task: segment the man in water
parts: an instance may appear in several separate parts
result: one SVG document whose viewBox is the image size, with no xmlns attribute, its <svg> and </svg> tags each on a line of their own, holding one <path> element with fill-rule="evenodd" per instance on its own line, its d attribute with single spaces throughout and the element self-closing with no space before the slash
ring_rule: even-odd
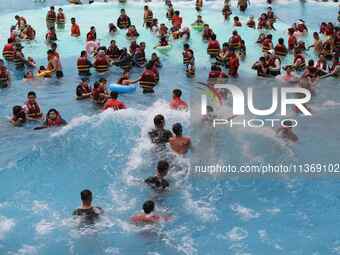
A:
<svg viewBox="0 0 340 255">
<path fill-rule="evenodd" d="M 172 130 L 175 135 L 176 136 L 171 137 L 169 141 L 170 145 L 172 150 L 178 154 L 184 155 L 189 149 L 191 145 L 191 141 L 190 137 L 182 136 L 182 126 L 180 123 L 176 123 L 175 125 L 174 123 Z"/>
<path fill-rule="evenodd" d="M 146 185 L 147 184 L 153 189 L 160 192 L 163 191 L 169 187 L 169 182 L 165 179 L 163 178 L 167 175 L 169 167 L 169 163 L 168 162 L 164 160 L 160 160 L 158 163 L 157 168 L 157 172 L 155 176 L 148 177 L 145 181 Z"/>
<path fill-rule="evenodd" d="M 81 195 L 82 206 L 74 211 L 73 214 L 75 216 L 80 216 L 85 223 L 90 224 L 94 224 L 94 223 L 99 217 L 99 216 L 103 214 L 103 209 L 99 207 L 93 207 L 92 204 L 92 193 L 90 190 L 84 189 L 86 190 L 81 191 L 80 195 Z"/>
<path fill-rule="evenodd" d="M 159 114 L 154 117 L 154 122 L 155 128 L 153 129 L 148 133 L 151 140 L 153 144 L 164 144 L 168 143 L 170 138 L 172 137 L 172 132 L 166 129 L 165 128 L 165 119 L 163 115 Z"/>
<path fill-rule="evenodd" d="M 136 224 L 148 224 L 157 223 L 161 221 L 166 221 L 170 220 L 170 217 L 168 216 L 163 216 L 154 214 L 155 207 L 155 203 L 151 200 L 147 200 L 143 205 L 143 212 L 135 215 L 131 217 L 131 221 Z"/>
</svg>

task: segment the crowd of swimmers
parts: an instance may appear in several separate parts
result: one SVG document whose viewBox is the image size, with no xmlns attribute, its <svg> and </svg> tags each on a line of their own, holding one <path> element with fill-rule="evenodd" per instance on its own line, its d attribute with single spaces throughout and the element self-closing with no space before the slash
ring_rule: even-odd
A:
<svg viewBox="0 0 340 255">
<path fill-rule="evenodd" d="M 340 75 L 340 27 L 330 22 L 320 24 L 320 30 L 313 32 L 314 41 L 312 45 L 305 45 L 304 38 L 310 31 L 304 20 L 299 20 L 288 29 L 288 38 L 281 38 L 275 43 L 270 31 L 275 29 L 275 24 L 278 18 L 270 7 L 256 19 L 252 15 L 244 25 L 238 16 L 234 16 L 231 22 L 235 28 L 228 41 L 221 43 L 212 27 L 204 21 L 200 12 L 203 8 L 203 0 L 196 0 L 197 19 L 191 26 L 201 32 L 202 40 L 207 43 L 207 54 L 212 60 L 211 69 L 207 76 L 209 86 L 228 77 L 238 78 L 240 64 L 246 57 L 246 42 L 237 31 L 238 27 L 245 26 L 249 29 L 258 29 L 260 34 L 257 42 L 261 47 L 263 54 L 252 66 L 259 77 L 280 77 L 285 81 L 309 89 L 314 95 L 314 88 L 320 78 Z M 113 39 L 108 46 L 101 45 L 97 38 L 96 27 L 91 26 L 86 33 L 86 44 L 75 63 L 81 81 L 76 90 L 76 100 L 91 100 L 102 109 L 122 110 L 128 107 L 125 103 L 118 99 L 120 93 L 108 91 L 108 81 L 103 77 L 94 82 L 93 87 L 88 83 L 94 69 L 98 74 L 107 74 L 113 66 L 121 69 L 121 77 L 115 82 L 125 87 L 138 82 L 144 94 L 153 93 L 160 79 L 159 69 L 163 67 L 159 57 L 155 51 L 148 60 L 145 51 L 148 46 L 145 42 L 136 42 L 140 34 L 125 9 L 121 9 L 117 22 L 108 23 L 108 32 L 113 36 L 118 30 L 126 30 L 126 35 L 130 40 L 130 46 L 121 46 Z M 8 64 L 13 63 L 16 69 L 23 72 L 25 80 L 32 80 L 38 77 L 62 79 L 64 75 L 57 43 L 57 31 L 65 29 L 66 17 L 62 8 L 57 9 L 53 6 L 48 9 L 46 17 L 47 32 L 44 38 L 49 47 L 46 58 L 47 64 L 38 68 L 33 58 L 24 56 L 22 42 L 35 40 L 37 34 L 25 17 L 15 16 L 16 24 L 10 28 L 10 36 L 1 53 Z M 176 10 L 170 0 L 166 0 L 167 16 L 170 26 L 164 22 L 160 24 L 149 6 L 144 6 L 143 26 L 160 39 L 154 49 L 161 49 L 171 46 L 169 40 L 184 40 L 182 54 L 185 73 L 190 78 L 195 77 L 195 54 L 189 43 L 191 28 L 183 26 L 183 18 L 179 10 Z M 22 126 L 28 121 L 38 121 L 42 123 L 34 129 L 39 129 L 67 125 L 58 110 L 52 108 L 44 115 L 34 91 L 30 91 L 23 106 L 17 105 L 13 107 L 13 115 L 10 121 L 14 126 Z M 182 126 L 179 122 L 174 124 L 171 131 L 166 129 L 164 116 L 158 114 L 154 119 L 155 128 L 148 133 L 152 142 L 158 146 L 168 144 L 175 153 L 184 155 L 191 146 L 190 138 L 182 135 Z M 157 164 L 156 175 L 146 179 L 145 183 L 160 193 L 169 188 L 169 182 L 166 178 L 169 169 L 169 162 L 161 160 Z M 81 191 L 82 206 L 73 213 L 92 220 L 103 213 L 103 209 L 92 206 L 92 194 L 90 190 Z M 149 199 L 143 206 L 143 213 L 134 216 L 130 219 L 135 223 L 142 222 L 146 223 L 169 219 L 169 216 L 161 216 L 154 213 L 155 203 Z M 173 89 L 170 107 L 176 110 L 187 110 L 189 105 L 181 99 L 182 92 L 180 89 Z M 10 84 L 11 76 L 4 60 L 0 60 L 0 88 L 7 88 Z M 81 29 L 75 17 L 71 17 L 70 37 L 81 37 Z M 228 23 L 232 12 L 230 1 L 226 0 L 221 13 Z M 293 141 L 298 140 L 291 128 L 279 128 L 282 136 Z M 294 56 L 292 64 L 281 67 L 282 61 L 289 53 Z M 243 13 L 250 3 L 246 0 L 238 0 L 238 6 Z M 304 52 L 313 49 L 318 59 L 306 59 Z M 131 79 L 129 73 L 134 68 L 142 70 L 138 78 Z M 214 111 L 211 106 L 208 110 L 210 114 Z"/>
</svg>

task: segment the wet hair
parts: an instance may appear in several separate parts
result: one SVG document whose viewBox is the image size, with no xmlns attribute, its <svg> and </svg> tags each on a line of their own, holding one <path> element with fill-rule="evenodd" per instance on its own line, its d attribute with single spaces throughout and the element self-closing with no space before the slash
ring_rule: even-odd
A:
<svg viewBox="0 0 340 255">
<path fill-rule="evenodd" d="M 94 88 L 98 88 L 99 86 L 99 82 L 96 81 L 94 84 Z"/>
<path fill-rule="evenodd" d="M 213 112 L 214 110 L 212 106 L 208 105 L 207 108 L 206 106 L 207 112 Z"/>
<path fill-rule="evenodd" d="M 155 116 L 154 119 L 154 125 L 157 127 L 163 126 L 161 125 L 164 123 L 165 119 L 163 115 L 159 114 Z"/>
<path fill-rule="evenodd" d="M 184 49 L 189 49 L 190 47 L 191 46 L 187 43 L 186 43 L 183 45 Z"/>
<path fill-rule="evenodd" d="M 81 200 L 84 202 L 92 202 L 92 192 L 90 190 L 86 189 L 82 191 L 81 190 L 80 197 L 81 195 Z"/>
<path fill-rule="evenodd" d="M 177 97 L 181 97 L 182 93 L 183 92 L 179 89 L 174 89 L 173 91 L 173 95 Z"/>
<path fill-rule="evenodd" d="M 180 13 L 178 10 L 174 12 L 174 13 L 177 17 Z"/>
<path fill-rule="evenodd" d="M 234 19 L 234 21 L 239 21 L 239 17 L 237 16 L 235 16 Z"/>
<path fill-rule="evenodd" d="M 11 38 L 8 38 L 7 42 L 9 43 L 9 44 L 14 42 L 15 41 Z"/>
<path fill-rule="evenodd" d="M 110 96 L 112 99 L 117 99 L 119 94 L 116 92 L 112 92 L 111 91 Z"/>
<path fill-rule="evenodd" d="M 29 91 L 27 95 L 27 97 L 33 96 L 36 97 L 36 93 L 33 91 Z"/>
<path fill-rule="evenodd" d="M 268 34 L 267 37 L 268 39 L 272 39 L 272 34 Z"/>
<path fill-rule="evenodd" d="M 51 110 L 50 108 L 46 115 L 47 120 L 48 119 L 50 114 L 50 113 L 55 112 L 58 116 L 59 114 L 59 113 L 55 108 L 51 108 Z"/>
<path fill-rule="evenodd" d="M 99 81 L 99 83 L 106 82 L 108 81 L 104 78 L 100 78 Z"/>
<path fill-rule="evenodd" d="M 232 35 L 237 35 L 238 33 L 235 29 L 232 33 Z"/>
<path fill-rule="evenodd" d="M 176 136 L 182 136 L 182 125 L 179 123 L 175 123 L 172 128 L 172 130 Z"/>
<path fill-rule="evenodd" d="M 284 43 L 284 39 L 283 38 L 279 38 L 278 40 L 279 44 L 283 44 Z"/>
<path fill-rule="evenodd" d="M 314 60 L 312 59 L 311 58 L 308 62 L 308 66 L 311 67 L 315 66 L 314 65 Z"/>
<path fill-rule="evenodd" d="M 74 22 L 77 20 L 73 17 L 72 16 L 71 21 L 71 22 L 75 21 Z"/>
<path fill-rule="evenodd" d="M 211 37 L 212 40 L 216 40 L 216 36 L 217 38 L 216 34 L 212 34 Z"/>
<path fill-rule="evenodd" d="M 93 26 L 91 26 L 90 29 L 91 30 L 95 29 L 95 27 Z"/>
<path fill-rule="evenodd" d="M 143 210 L 145 214 L 149 214 L 154 211 L 155 205 L 155 203 L 151 200 L 147 200 L 149 201 L 144 202 L 143 206 Z"/>
<path fill-rule="evenodd" d="M 157 165 L 157 170 L 159 174 L 163 176 L 167 175 L 167 174 L 169 167 L 169 163 L 165 160 L 160 160 Z"/>
<path fill-rule="evenodd" d="M 15 116 L 19 115 L 22 110 L 22 106 L 17 105 L 13 107 L 12 110 L 13 115 Z"/>
</svg>

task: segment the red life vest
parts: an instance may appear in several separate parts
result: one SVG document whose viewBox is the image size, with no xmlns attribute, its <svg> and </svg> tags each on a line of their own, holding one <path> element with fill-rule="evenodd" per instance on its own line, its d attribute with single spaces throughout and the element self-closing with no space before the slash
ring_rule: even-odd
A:
<svg viewBox="0 0 340 255">
<path fill-rule="evenodd" d="M 25 105 L 26 105 L 27 109 L 27 113 L 30 114 L 40 114 L 41 112 L 39 105 L 35 102 L 33 103 L 29 101 L 27 101 Z"/>
<path fill-rule="evenodd" d="M 271 50 L 272 41 L 269 39 L 267 38 L 263 40 L 262 45 L 262 50 L 263 52 L 267 52 L 267 51 Z"/>
<path fill-rule="evenodd" d="M 118 20 L 117 25 L 120 28 L 128 28 L 130 24 L 129 19 L 130 18 L 126 15 L 121 15 Z"/>
<path fill-rule="evenodd" d="M 120 54 L 120 51 L 118 47 L 116 46 L 114 47 L 110 46 L 107 50 L 106 54 L 112 59 L 116 59 L 119 58 Z"/>
<path fill-rule="evenodd" d="M 240 47 L 241 41 L 241 37 L 238 35 L 233 35 L 230 40 L 230 48 L 235 49 L 239 49 Z"/>
<path fill-rule="evenodd" d="M 145 55 L 144 49 L 143 51 L 140 47 L 138 47 L 135 52 L 135 58 L 136 56 L 135 60 L 137 64 L 137 65 L 141 66 L 145 64 L 146 60 Z"/>
<path fill-rule="evenodd" d="M 26 31 L 26 35 L 28 40 L 34 40 L 35 38 L 36 33 L 34 29 L 30 26 L 29 26 Z"/>
<path fill-rule="evenodd" d="M 239 62 L 239 60 L 235 54 L 234 56 L 229 59 L 229 75 L 234 76 L 234 77 L 238 75 Z"/>
<path fill-rule="evenodd" d="M 208 40 L 210 39 L 213 33 L 213 32 L 209 27 L 208 29 L 204 29 L 203 32 L 203 39 Z"/>
<path fill-rule="evenodd" d="M 15 52 L 15 48 L 14 48 L 13 44 L 10 43 L 5 45 L 2 52 L 3 56 L 6 60 L 11 61 L 14 59 Z"/>
<path fill-rule="evenodd" d="M 294 35 L 290 35 L 288 38 L 288 48 L 289 50 L 293 50 L 297 42 L 297 40 L 295 36 Z"/>
<path fill-rule="evenodd" d="M 89 60 L 85 57 L 80 57 L 79 59 L 78 57 L 77 63 L 77 67 L 79 72 L 89 72 L 91 65 L 90 67 Z"/>
<path fill-rule="evenodd" d="M 3 67 L 0 68 L 0 82 L 7 82 L 9 79 L 9 77 L 7 69 L 4 65 Z"/>
<path fill-rule="evenodd" d="M 262 18 L 261 18 L 258 20 L 258 29 L 262 29 L 265 28 L 267 20 L 266 22 L 266 19 Z"/>
<path fill-rule="evenodd" d="M 209 73 L 209 77 L 210 79 L 217 78 L 224 78 L 225 76 L 225 75 L 222 71 L 218 71 L 216 70 L 214 71 L 210 71 Z"/>
<path fill-rule="evenodd" d="M 56 119 L 52 120 L 53 119 L 48 119 L 47 122 L 47 126 L 50 127 L 56 126 L 60 126 L 64 124 L 60 116 L 61 115 L 57 115 Z"/>
<path fill-rule="evenodd" d="M 155 73 L 151 70 L 147 70 L 147 68 L 143 73 L 141 77 L 139 82 L 141 87 L 146 91 L 153 91 L 153 89 L 155 86 L 157 82 Z"/>
<path fill-rule="evenodd" d="M 121 100 L 114 99 L 109 99 L 106 103 L 105 102 L 104 109 L 113 108 L 115 111 L 123 109 L 126 109 L 126 107 L 123 102 L 119 101 Z"/>
<path fill-rule="evenodd" d="M 251 28 L 255 28 L 256 25 L 254 20 L 251 20 L 247 22 L 247 26 Z"/>
<path fill-rule="evenodd" d="M 287 54 L 287 50 L 285 46 L 280 44 L 277 44 L 274 49 L 276 55 L 281 56 L 286 56 Z"/>
<path fill-rule="evenodd" d="M 50 10 L 49 12 L 48 10 L 47 18 L 47 22 L 51 23 L 55 23 L 56 19 L 56 15 L 55 11 Z"/>
<path fill-rule="evenodd" d="M 149 23 L 149 24 L 153 22 L 153 12 L 150 10 L 149 9 L 147 13 L 144 17 L 144 21 L 145 23 Z"/>
<path fill-rule="evenodd" d="M 57 23 L 60 24 L 65 24 L 65 17 L 64 13 L 58 13 L 57 16 Z"/>
<path fill-rule="evenodd" d="M 87 41 L 95 41 L 96 39 L 96 33 L 95 33 L 91 31 L 87 33 Z"/>
<path fill-rule="evenodd" d="M 220 45 L 218 41 L 216 40 L 210 40 L 208 43 L 207 53 L 212 57 L 216 57 L 219 53 L 220 49 Z"/>
<path fill-rule="evenodd" d="M 139 35 L 137 31 L 138 30 L 131 30 L 129 29 L 127 33 L 127 36 L 130 37 L 138 37 Z"/>
<path fill-rule="evenodd" d="M 107 71 L 108 71 L 109 65 L 109 64 L 105 56 L 97 56 L 96 61 L 95 59 L 94 65 L 96 69 L 97 72 L 99 73 L 103 73 Z"/>
</svg>

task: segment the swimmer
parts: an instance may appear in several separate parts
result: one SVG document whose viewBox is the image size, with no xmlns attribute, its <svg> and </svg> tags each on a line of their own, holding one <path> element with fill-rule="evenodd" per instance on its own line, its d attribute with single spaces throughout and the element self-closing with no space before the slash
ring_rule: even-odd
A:
<svg viewBox="0 0 340 255">
<path fill-rule="evenodd" d="M 159 47 L 165 47 L 169 45 L 169 44 L 166 37 L 164 35 L 162 38 L 161 36 L 159 43 L 153 48 L 155 49 Z"/>
<path fill-rule="evenodd" d="M 283 126 L 277 129 L 277 134 L 282 138 L 286 140 L 288 140 L 292 142 L 296 142 L 298 141 L 298 137 L 297 136 L 293 131 L 291 126 L 294 124 L 291 121 L 287 120 L 285 122 L 284 120 Z"/>
<path fill-rule="evenodd" d="M 107 82 L 107 80 L 103 78 L 102 78 L 97 82 L 95 82 L 92 92 L 92 98 L 95 103 L 99 105 L 104 105 L 104 104 L 109 97 L 106 86 Z"/>
<path fill-rule="evenodd" d="M 80 28 L 78 24 L 77 25 L 76 20 L 73 16 L 73 18 L 71 18 L 71 36 L 74 37 L 80 37 Z"/>
<path fill-rule="evenodd" d="M 37 74 L 40 74 L 45 72 L 48 71 L 45 67 L 46 66 L 40 66 L 38 71 Z M 48 72 L 47 74 L 43 75 L 43 78 L 51 78 L 51 73 Z"/>
<path fill-rule="evenodd" d="M 297 83 L 299 82 L 299 78 L 294 71 L 294 69 L 290 67 L 288 67 L 285 72 L 285 74 L 278 76 L 277 75 L 277 79 L 281 80 L 288 83 Z"/>
<path fill-rule="evenodd" d="M 238 16 L 235 16 L 233 19 L 234 23 L 233 21 L 233 26 L 236 27 L 241 27 L 242 25 L 241 21 L 240 21 Z"/>
<path fill-rule="evenodd" d="M 39 104 L 38 104 L 36 99 L 37 97 L 35 92 L 34 91 L 30 91 L 27 95 L 27 100 L 24 106 L 23 105 L 24 112 L 25 110 L 27 120 L 40 120 L 43 118 L 43 114 L 41 111 Z"/>
<path fill-rule="evenodd" d="M 198 15 L 196 20 L 193 24 L 192 22 L 192 25 L 204 25 L 204 22 L 201 15 Z"/>
<path fill-rule="evenodd" d="M 5 65 L 5 64 L 4 60 L 0 59 L 0 88 L 7 88 L 9 86 L 10 82 L 10 73 L 8 69 Z"/>
<path fill-rule="evenodd" d="M 188 104 L 184 101 L 181 99 L 182 91 L 179 89 L 174 89 L 172 93 L 173 95 L 172 100 L 170 102 L 170 108 L 176 110 L 187 110 L 188 108 Z"/>
<path fill-rule="evenodd" d="M 22 80 L 26 81 L 33 80 L 34 79 L 34 75 L 32 71 L 28 71 L 28 72 L 24 74 L 24 79 Z"/>
<path fill-rule="evenodd" d="M 32 68 L 36 67 L 36 63 L 34 59 L 32 57 L 28 57 L 27 60 L 27 65 L 30 67 L 34 67 Z"/>
<path fill-rule="evenodd" d="M 17 105 L 13 107 L 12 110 L 13 115 L 10 121 L 13 126 L 18 127 L 23 126 L 26 122 L 26 115 L 24 110 L 23 107 Z"/>
<path fill-rule="evenodd" d="M 38 130 L 48 128 L 54 127 L 58 127 L 62 126 L 67 125 L 67 122 L 62 118 L 60 114 L 56 109 L 53 108 L 49 110 L 46 115 L 46 119 L 43 125 L 38 127 L 35 127 L 34 130 Z"/>
<path fill-rule="evenodd" d="M 254 16 L 250 16 L 246 24 L 247 26 L 247 27 L 255 29 L 256 28 L 256 24 L 254 18 Z"/>
<path fill-rule="evenodd" d="M 109 23 L 108 27 L 109 29 L 109 33 L 112 35 L 117 32 L 117 27 L 113 24 L 115 23 Z"/>
<path fill-rule="evenodd" d="M 81 207 L 75 210 L 74 209 L 73 215 L 76 216 L 81 217 L 84 223 L 89 224 L 94 224 L 96 220 L 98 220 L 100 216 L 104 213 L 103 209 L 99 207 L 94 207 L 92 204 L 92 193 L 90 190 L 84 189 L 86 190 L 81 191 L 80 195 L 82 203 Z"/>
<path fill-rule="evenodd" d="M 76 91 L 76 98 L 77 100 L 81 100 L 86 99 L 91 97 L 92 93 L 91 87 L 90 87 L 88 83 L 88 79 L 83 77 L 81 83 L 77 86 Z"/>
<path fill-rule="evenodd" d="M 164 144 L 168 143 L 170 138 L 173 136 L 170 130 L 165 129 L 165 119 L 163 115 L 159 114 L 154 117 L 154 122 L 155 128 L 151 130 L 148 134 L 150 138 L 152 143 L 157 144 Z"/>
<path fill-rule="evenodd" d="M 150 187 L 156 191 L 161 192 L 169 188 L 169 182 L 165 179 L 163 178 L 167 175 L 169 168 L 169 164 L 168 162 L 164 160 L 160 160 L 157 165 L 157 171 L 155 176 L 148 177 L 144 182 L 150 186 Z"/>
<path fill-rule="evenodd" d="M 118 93 L 116 92 L 112 92 L 110 93 L 110 97 L 105 103 L 103 109 L 104 110 L 111 108 L 115 111 L 122 110 L 127 108 L 125 104 L 122 101 L 118 100 Z"/>
<path fill-rule="evenodd" d="M 335 77 L 339 77 L 340 75 L 340 65 L 339 56 L 334 55 L 333 60 L 332 66 L 329 69 L 329 73 L 320 77 L 320 79 L 326 78 L 331 76 Z"/>
<path fill-rule="evenodd" d="M 181 155 L 186 154 L 189 149 L 191 146 L 191 139 L 190 137 L 182 136 L 182 125 L 179 123 L 177 123 L 173 125 L 172 130 L 175 135 L 176 136 L 171 137 L 169 141 L 170 146 L 172 150 L 176 153 Z"/>
<path fill-rule="evenodd" d="M 170 216 L 163 216 L 154 214 L 155 207 L 155 203 L 153 201 L 149 200 L 143 204 L 143 212 L 139 214 L 133 216 L 129 219 L 135 224 L 149 224 L 158 223 L 162 221 L 167 221 L 171 219 Z"/>
</svg>

